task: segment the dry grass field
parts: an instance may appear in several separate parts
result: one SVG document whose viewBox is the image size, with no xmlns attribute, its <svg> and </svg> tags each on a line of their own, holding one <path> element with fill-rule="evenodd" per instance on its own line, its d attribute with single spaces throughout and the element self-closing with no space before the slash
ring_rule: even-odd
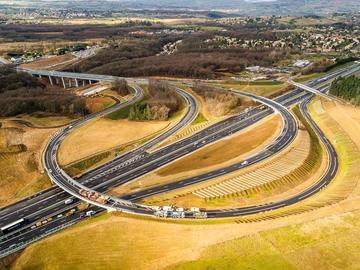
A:
<svg viewBox="0 0 360 270">
<path fill-rule="evenodd" d="M 113 189 L 112 193 L 118 195 L 152 186 L 174 181 L 205 172 L 231 164 L 257 151 L 274 140 L 281 130 L 282 123 L 279 116 L 274 116 L 261 122 L 257 126 L 208 146 L 188 156 L 182 158 L 162 168 L 155 172 L 122 186 Z"/>
<path fill-rule="evenodd" d="M 64 64 L 68 64 L 74 62 L 77 58 L 71 54 L 65 54 L 63 55 L 55 56 L 38 60 L 36 60 L 30 63 L 23 64 L 20 66 L 24 68 L 35 69 L 53 69 L 59 66 Z"/>
<path fill-rule="evenodd" d="M 258 95 L 268 97 L 273 95 L 277 93 L 282 90 L 286 89 L 290 85 L 286 83 L 273 84 L 269 83 L 260 84 L 245 84 L 241 83 L 241 84 L 234 82 L 235 83 L 222 84 L 221 86 L 229 89 L 232 88 L 242 91 L 252 93 L 256 95 Z"/>
<path fill-rule="evenodd" d="M 42 152 L 48 139 L 56 129 L 37 129 L 29 128 L 9 122 L 5 122 L 0 131 L 0 207 L 9 204 L 50 186 L 50 182 L 47 176 L 42 172 L 43 170 L 41 163 Z"/>
<path fill-rule="evenodd" d="M 310 108 L 311 114 L 334 143 L 338 151 L 341 164 L 340 170 L 334 182 L 319 194 L 297 205 L 268 213 L 260 214 L 254 217 L 206 221 L 167 221 L 161 222 L 154 219 L 137 218 L 120 215 L 103 215 L 84 222 L 35 244 L 27 248 L 12 265 L 11 269 L 107 269 L 253 269 L 263 270 L 278 269 L 317 270 L 360 269 L 359 248 L 360 205 L 359 168 L 358 163 L 360 155 L 358 142 L 351 140 L 351 137 L 357 138 L 351 125 L 352 121 L 359 123 L 359 109 L 322 101 L 322 103 L 313 103 Z M 340 114 L 339 110 L 345 110 L 345 115 Z"/>
<path fill-rule="evenodd" d="M 321 149 L 315 134 L 309 132 L 301 122 L 298 136 L 289 147 L 271 158 L 259 164 L 253 165 L 241 170 L 201 183 L 143 199 L 141 203 L 156 205 L 173 204 L 183 207 L 203 207 L 208 209 L 227 208 L 237 207 L 265 203 L 293 195 L 310 186 L 320 178 L 325 170 L 327 165 L 327 157 Z"/>
<path fill-rule="evenodd" d="M 313 118 L 314 118 L 326 135 L 334 145 L 338 154 L 339 164 L 339 169 L 335 178 L 325 189 L 300 203 L 268 213 L 264 213 L 239 219 L 238 222 L 251 222 L 276 218 L 276 217 L 293 216 L 308 212 L 314 215 L 321 211 L 330 214 L 338 211 L 342 212 L 346 211 L 359 210 L 360 192 L 360 169 L 358 165 L 360 161 L 360 146 L 357 134 L 358 130 L 359 118 L 360 109 L 350 106 L 317 99 L 310 105 L 309 110 Z M 341 111 L 349 112 L 342 115 Z"/>
<path fill-rule="evenodd" d="M 86 100 L 86 106 L 92 114 L 93 113 L 100 111 L 101 111 L 115 104 L 115 102 L 112 98 L 108 97 L 91 97 Z"/>
<path fill-rule="evenodd" d="M 61 40 L 63 33 L 59 31 L 59 38 L 58 40 L 48 41 L 43 41 L 39 42 L 35 41 L 11 42 L 5 42 L 0 38 L 0 54 L 2 54 L 11 51 L 15 51 L 19 50 L 26 51 L 30 49 L 34 49 L 34 50 L 38 49 L 40 50 L 44 49 L 45 51 L 51 48 L 54 49 L 61 47 L 69 46 L 78 44 L 84 42 L 89 43 L 100 44 L 105 39 L 97 38 L 82 40 L 73 41 L 67 40 Z"/>
<path fill-rule="evenodd" d="M 211 110 L 209 110 L 203 97 L 197 94 L 188 87 L 183 87 L 184 90 L 191 93 L 195 97 L 198 102 L 199 108 L 199 114 L 197 118 L 193 121 L 192 125 L 186 127 L 175 134 L 160 144 L 155 149 L 162 147 L 179 140 L 192 135 L 213 124 L 226 118 L 226 116 L 219 117 L 213 114 Z"/>
<path fill-rule="evenodd" d="M 25 115 L 19 115 L 13 118 L 9 118 L 9 120 L 16 122 L 20 120 L 20 122 L 23 121 L 28 122 L 32 125 L 38 127 L 47 127 L 45 128 L 60 126 L 68 124 L 75 120 L 75 119 L 63 116 L 46 116 L 42 117 L 29 115 L 27 114 L 23 114 Z"/>
<path fill-rule="evenodd" d="M 219 166 L 225 163 L 232 163 L 234 159 L 238 159 L 240 155 L 252 153 L 260 146 L 262 146 L 272 140 L 277 135 L 281 128 L 281 121 L 279 116 L 275 116 L 271 120 L 262 122 L 262 123 L 235 136 L 220 141 L 194 153 L 194 154 L 183 158 L 161 169 L 156 173 L 160 176 L 165 176 L 192 171 L 202 168 L 208 168 L 212 166 Z"/>
<path fill-rule="evenodd" d="M 58 156 L 60 164 L 66 165 L 89 156 L 96 154 L 96 153 L 108 150 L 118 146 L 143 139 L 166 128 L 171 124 L 167 121 L 161 121 L 139 122 L 124 120 L 117 120 L 115 121 L 103 118 L 99 118 L 81 127 L 76 129 L 66 137 L 60 147 Z"/>
<path fill-rule="evenodd" d="M 252 269 L 257 270 L 284 269 L 313 270 L 355 269 L 359 266 L 358 245 L 360 218 L 360 212 L 356 211 L 335 216 L 319 217 L 314 220 L 304 217 L 305 221 L 301 221 L 297 218 L 271 221 L 252 224 L 237 224 L 232 222 L 215 224 L 189 224 L 162 222 L 153 220 L 134 218 L 112 215 L 103 215 L 82 223 L 30 246 L 19 257 L 10 269 L 137 269 Z"/>
</svg>

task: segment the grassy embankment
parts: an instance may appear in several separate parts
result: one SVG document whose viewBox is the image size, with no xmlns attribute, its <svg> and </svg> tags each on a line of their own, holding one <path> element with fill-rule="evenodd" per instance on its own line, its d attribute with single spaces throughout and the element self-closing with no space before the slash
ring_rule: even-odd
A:
<svg viewBox="0 0 360 270">
<path fill-rule="evenodd" d="M 101 111 L 112 106 L 116 103 L 115 100 L 110 97 L 104 96 L 99 96 L 95 97 L 92 97 L 87 99 L 86 104 L 87 107 L 91 113 L 95 113 L 96 112 Z"/>
<path fill-rule="evenodd" d="M 90 169 L 112 159 L 118 155 L 134 148 L 148 141 L 176 123 L 182 116 L 185 113 L 186 107 L 184 103 L 181 108 L 170 117 L 167 121 L 131 121 L 127 120 L 131 107 L 131 105 L 118 110 L 100 119 L 97 119 L 75 130 L 65 139 L 60 148 L 59 153 L 59 160 L 61 164 L 65 165 L 68 173 L 73 176 L 77 176 Z M 147 88 L 143 87 L 146 100 Z"/>
<path fill-rule="evenodd" d="M 140 145 L 158 134 L 168 128 L 171 123 L 170 121 L 160 121 L 138 122 L 123 120 L 117 120 L 115 121 L 103 118 L 99 118 L 75 130 L 65 138 L 59 149 L 59 163 L 67 167 L 67 171 L 72 175 L 78 175 L 87 170 L 111 159 L 117 155 Z"/>
<path fill-rule="evenodd" d="M 202 113 L 199 113 L 195 120 L 192 122 L 192 125 L 196 125 L 199 124 L 206 122 L 207 122 L 207 120 Z"/>
<path fill-rule="evenodd" d="M 189 87 L 180 86 L 178 87 L 192 94 L 196 99 L 198 103 L 199 107 L 199 112 L 197 118 L 188 126 L 184 128 L 160 144 L 159 144 L 157 148 L 163 147 L 169 144 L 184 138 L 190 136 L 215 123 L 225 118 L 227 116 L 219 116 L 215 115 L 213 111 L 208 109 L 208 105 L 204 98 L 196 93 Z"/>
<path fill-rule="evenodd" d="M 281 129 L 281 121 L 278 115 L 266 120 L 253 127 L 231 137 L 220 141 L 203 148 L 188 156 L 182 158 L 156 171 L 126 185 L 118 187 L 113 190 L 113 194 L 122 194 L 174 181 L 198 174 L 207 172 L 233 163 L 242 159 L 243 157 L 254 153 L 272 141 L 279 133 Z"/>
<path fill-rule="evenodd" d="M 358 269 L 360 264 L 358 253 L 359 248 L 358 244 L 360 220 L 359 203 L 360 188 L 349 184 L 359 180 L 359 142 L 352 142 L 358 138 L 353 122 L 343 118 L 352 118 L 359 125 L 358 109 L 353 113 L 339 113 L 339 108 L 329 110 L 328 104 L 324 105 L 327 111 L 321 112 L 313 103 L 310 108 L 312 115 L 333 142 L 337 137 L 336 144 L 341 163 L 340 171 L 333 184 L 321 192 L 329 199 L 329 195 L 338 205 L 318 208 L 316 204 L 322 205 L 332 203 L 328 200 L 324 201 L 316 195 L 313 201 L 307 201 L 302 205 L 290 209 L 275 211 L 257 216 L 259 222 L 233 224 L 234 219 L 226 220 L 191 222 L 191 225 L 176 224 L 177 221 L 159 222 L 151 219 L 131 218 L 114 215 L 105 215 L 91 219 L 32 245 L 25 250 L 10 269 L 81 269 L 86 268 L 99 269 L 105 267 L 112 269 L 203 269 L 214 267 L 218 269 L 245 269 L 249 268 L 258 270 L 271 269 L 306 269 L 311 270 Z M 350 193 L 351 197 L 339 203 L 339 197 L 348 197 Z M 255 217 L 240 221 L 254 221 Z M 201 225 L 208 222 L 214 225 Z M 79 258 L 88 258 L 80 261 Z"/>
<path fill-rule="evenodd" d="M 32 245 L 23 252 L 11 267 L 11 269 L 104 269 L 169 269 L 252 269 L 256 270 L 273 269 L 323 269 L 356 269 L 359 264 L 357 240 L 359 236 L 358 227 L 360 223 L 360 212 L 356 212 L 316 219 L 283 227 L 280 222 L 275 221 L 253 224 L 243 224 L 185 225 L 138 218 L 129 218 L 111 215 L 103 215 L 84 222 L 64 231 Z M 87 257 L 86 261 L 78 259 Z"/>
<path fill-rule="evenodd" d="M 226 82 L 221 84 L 218 86 L 224 87 L 229 89 L 232 88 L 237 89 L 241 91 L 253 93 L 253 94 L 263 96 L 270 97 L 276 95 L 278 95 L 284 91 L 289 87 L 289 84 L 285 83 L 281 81 L 256 81 L 252 82 L 236 81 L 228 81 Z"/>
<path fill-rule="evenodd" d="M 38 60 L 36 60 L 30 63 L 26 63 L 21 65 L 21 67 L 25 68 L 34 69 L 40 69 L 44 70 L 49 69 L 58 69 L 63 66 L 65 65 L 69 65 L 71 63 L 73 64 L 78 59 L 73 55 L 69 53 L 63 55 L 48 57 L 50 58 L 45 58 Z"/>
<path fill-rule="evenodd" d="M 47 141 L 55 129 L 36 129 L 25 127 L 22 125 L 14 123 L 10 121 L 2 121 L 2 126 L 0 130 L 0 207 L 7 205 L 41 190 L 51 186 L 50 180 L 43 172 L 41 160 L 43 150 Z M 54 123 L 42 121 L 43 125 L 53 125 Z"/>
<path fill-rule="evenodd" d="M 357 228 L 360 224 L 360 213 L 358 211 L 353 213 L 349 213 L 338 216 L 324 218 L 305 223 L 262 232 L 212 246 L 205 250 L 200 257 L 190 262 L 185 262 L 166 268 L 167 270 L 216 269 L 285 269 L 283 270 L 296 269 L 357 269 L 360 264 L 358 253 L 358 245 L 357 240 L 360 235 Z"/>
<path fill-rule="evenodd" d="M 360 130 L 360 119 L 358 116 L 359 110 L 349 106 L 338 104 L 334 105 L 331 101 L 317 100 L 309 105 L 309 111 L 320 127 L 333 144 L 338 154 L 339 164 L 338 172 L 335 178 L 324 190 L 316 194 L 310 198 L 298 204 L 282 209 L 277 210 L 270 213 L 264 213 L 239 219 L 239 222 L 247 222 L 271 219 L 278 217 L 290 216 L 322 209 L 331 213 L 343 207 L 347 209 L 358 209 L 353 201 L 358 200 L 360 192 L 358 188 L 358 183 L 360 179 L 360 169 L 357 165 L 360 160 L 360 141 L 357 135 Z"/>
<path fill-rule="evenodd" d="M 301 188 L 305 188 L 304 186 L 309 185 L 314 181 L 314 177 L 321 177 L 324 165 L 322 160 L 323 153 L 318 139 L 316 135 L 301 115 L 298 108 L 294 108 L 295 112 L 301 120 L 301 129 L 299 137 L 292 147 L 288 150 L 281 153 L 277 156 L 261 165 L 257 165 L 241 171 L 240 176 L 238 171 L 229 175 L 217 178 L 209 182 L 187 187 L 183 189 L 163 194 L 153 196 L 143 200 L 142 203 L 159 204 L 174 204 L 187 207 L 192 206 L 211 208 L 235 207 L 241 205 L 250 205 L 256 203 L 263 203 L 276 198 L 282 195 L 288 195 L 298 189 L 301 183 Z M 208 195 L 212 193 L 212 187 L 226 182 L 227 183 L 232 182 L 232 187 L 230 190 L 227 185 L 219 188 L 224 195 L 204 199 L 195 195 L 203 190 L 207 191 Z M 281 171 L 287 168 L 288 161 L 295 164 L 300 163 L 286 175 L 280 176 L 274 180 L 272 176 L 265 177 L 262 173 L 273 175 L 275 167 Z M 249 185 L 254 177 L 258 178 L 255 186 L 249 189 Z M 262 174 L 255 176 L 256 172 L 261 168 Z M 246 187 L 242 187 L 242 181 L 246 181 Z M 234 192 L 235 187 L 239 188 L 239 192 Z M 236 149 L 232 143 L 230 146 Z M 303 157 L 306 151 L 306 158 Z M 269 172 L 265 171 L 269 168 Z M 271 179 L 268 182 L 267 178 Z M 253 176 L 247 177 L 251 174 Z"/>
</svg>

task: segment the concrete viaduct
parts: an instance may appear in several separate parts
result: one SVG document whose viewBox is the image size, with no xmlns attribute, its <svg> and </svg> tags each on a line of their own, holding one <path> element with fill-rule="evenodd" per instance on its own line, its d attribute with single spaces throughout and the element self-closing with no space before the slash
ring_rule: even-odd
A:
<svg viewBox="0 0 360 270">
<path fill-rule="evenodd" d="M 30 74 L 35 77 L 42 78 L 47 78 L 51 85 L 60 85 L 64 88 L 78 87 L 99 82 L 111 82 L 118 78 L 113 76 L 104 75 L 86 74 L 79 73 L 63 72 L 58 71 L 36 70 L 27 69 L 21 68 L 17 68 L 18 71 L 26 72 Z"/>
</svg>

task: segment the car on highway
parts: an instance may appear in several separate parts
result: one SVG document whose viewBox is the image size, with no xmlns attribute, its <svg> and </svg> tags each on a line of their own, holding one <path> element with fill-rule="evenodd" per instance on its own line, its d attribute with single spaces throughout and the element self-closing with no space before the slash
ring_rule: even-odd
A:
<svg viewBox="0 0 360 270">
<path fill-rule="evenodd" d="M 63 202 L 67 205 L 72 203 L 73 201 L 73 199 L 68 199 Z"/>
</svg>

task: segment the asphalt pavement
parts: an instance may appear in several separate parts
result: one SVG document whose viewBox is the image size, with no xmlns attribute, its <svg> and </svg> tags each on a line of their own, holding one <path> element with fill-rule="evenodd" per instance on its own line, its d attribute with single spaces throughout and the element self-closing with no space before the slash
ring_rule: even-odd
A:
<svg viewBox="0 0 360 270">
<path fill-rule="evenodd" d="M 14 205 L 3 208 L 0 211 L 1 222 L 9 223 L 4 219 L 12 212 L 16 214 L 17 219 L 26 212 L 36 215 L 36 209 L 32 207 L 31 201 L 36 200 L 37 202 L 34 207 L 38 208 L 39 216 L 45 216 L 41 213 L 49 207 L 49 215 L 56 213 L 55 209 L 60 212 L 64 212 L 64 208 L 70 208 L 77 204 L 76 199 L 73 205 L 64 207 L 63 200 L 69 196 L 65 193 L 63 193 L 59 188 L 55 187 L 41 192 L 31 197 L 25 199 Z M 261 205 L 251 209 L 233 209 L 233 213 L 228 211 L 208 212 L 208 217 L 222 217 L 226 213 L 234 215 L 242 215 L 252 213 L 255 211 L 264 211 L 281 207 L 294 203 L 300 200 L 305 199 L 323 188 L 330 182 L 336 172 L 337 166 L 337 158 L 331 160 L 329 167 L 328 173 L 314 186 L 295 197 L 284 201 L 280 201 L 269 205 Z M 79 211 L 73 216 L 64 218 L 60 218 L 46 224 L 49 224 L 36 229 L 29 229 L 24 231 L 20 231 L 9 238 L 1 238 L 0 247 L 2 251 L 6 248 L 12 247 L 9 251 L 14 251 L 16 247 L 21 248 L 30 241 L 34 241 L 61 226 L 61 222 L 69 225 L 72 221 L 77 222 L 79 217 Z M 301 105 L 301 109 L 306 117 L 306 112 L 305 105 L 311 95 L 303 92 L 298 89 L 275 99 L 287 106 L 292 102 L 286 102 L 289 97 L 296 103 L 305 100 Z M 307 117 L 310 122 L 326 146 L 331 156 L 336 155 L 335 149 L 331 148 L 331 144 L 321 132 L 313 121 Z M 100 191 L 106 191 L 111 187 L 122 183 L 121 177 L 115 177 L 111 176 L 104 185 L 98 187 Z M 351 68 L 347 68 L 327 76 L 327 79 L 351 72 Z M 261 113 L 267 112 L 258 111 L 253 113 L 260 113 L 253 120 L 261 120 Z M 313 86 L 325 82 L 316 80 L 309 85 Z M 237 129 L 229 128 L 227 135 L 235 133 Z M 56 205 L 54 208 L 53 205 L 47 206 L 50 194 L 52 203 Z M 91 184 L 90 186 L 97 187 L 98 183 L 93 183 L 90 181 L 85 184 Z M 248 122 L 244 119 L 245 126 L 253 123 L 252 121 Z M 215 140 L 222 137 L 215 134 L 213 138 Z M 78 182 L 87 181 L 86 176 L 84 180 L 80 178 Z M 280 151 L 279 148 L 274 148 L 275 151 Z M 161 163 L 155 163 L 155 168 Z M 130 174 L 128 177 L 138 177 Z M 101 211 L 101 209 L 94 207 L 97 211 Z M 188 153 L 179 151 L 183 155 Z M 239 119 L 233 119 L 235 123 Z M 118 176 L 122 173 L 120 169 Z M 211 179 L 211 174 L 207 176 Z M 174 188 L 179 188 L 175 184 Z M 19 214 L 22 210 L 24 213 Z M 224 128 L 220 123 L 220 127 Z M 40 205 L 44 202 L 44 206 Z M 264 113 L 263 117 L 267 116 Z M 213 129 L 218 129 L 218 126 Z M 249 158 L 250 162 L 253 161 Z M 177 145 L 179 148 L 181 145 Z"/>
</svg>

